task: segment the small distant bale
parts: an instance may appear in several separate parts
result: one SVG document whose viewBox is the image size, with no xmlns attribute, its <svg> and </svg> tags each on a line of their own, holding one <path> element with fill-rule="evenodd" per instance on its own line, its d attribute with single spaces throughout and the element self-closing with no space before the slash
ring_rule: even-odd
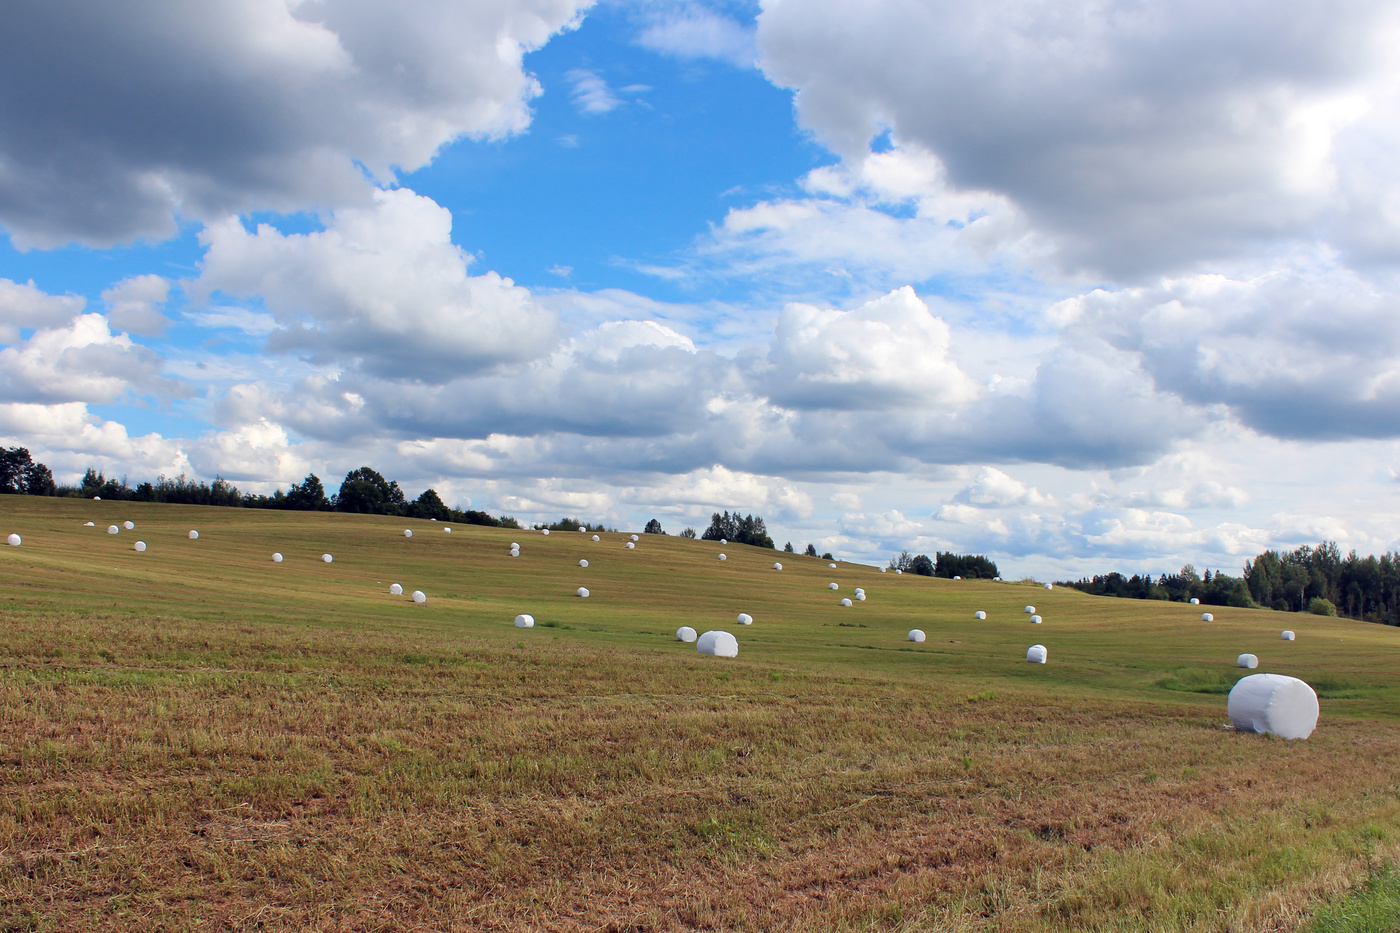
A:
<svg viewBox="0 0 1400 933">
<path fill-rule="evenodd" d="M 998 576 L 993 578 L 993 582 L 1002 582 L 1002 578 Z"/>
<path fill-rule="evenodd" d="M 1199 598 L 1192 597 L 1189 601 L 1189 605 L 1199 605 L 1200 603 Z"/>
<path fill-rule="evenodd" d="M 197 540 L 199 537 L 199 532 L 193 529 L 188 532 L 188 538 L 192 540 Z"/>
<path fill-rule="evenodd" d="M 751 615 L 747 613 L 742 612 L 737 615 L 736 620 L 737 624 L 744 625 L 749 625 L 753 624 L 753 619 Z"/>
<path fill-rule="evenodd" d="M 328 564 L 333 562 L 333 556 L 329 553 L 323 553 L 321 558 L 323 562 Z"/>
<path fill-rule="evenodd" d="M 142 553 L 147 550 L 147 546 L 145 542 L 137 540 L 134 546 L 135 551 Z"/>
<path fill-rule="evenodd" d="M 123 523 L 123 527 L 127 530 L 134 530 L 135 526 L 133 522 L 128 520 Z"/>
<path fill-rule="evenodd" d="M 677 641 L 684 643 L 693 643 L 697 641 L 698 636 L 696 630 L 689 626 L 683 626 L 677 629 L 676 636 Z"/>
<path fill-rule="evenodd" d="M 546 528 L 542 530 L 542 534 L 547 537 L 550 533 L 550 529 Z"/>
<path fill-rule="evenodd" d="M 420 590 L 415 590 L 412 594 L 412 599 L 415 604 L 422 604 L 426 603 L 426 594 Z"/>
<path fill-rule="evenodd" d="M 95 523 L 91 521 L 89 521 L 85 523 L 84 524 L 85 527 L 95 527 Z"/>
<path fill-rule="evenodd" d="M 853 606 L 853 601 L 849 598 L 841 598 L 840 605 L 844 607 L 849 607 Z"/>
<path fill-rule="evenodd" d="M 913 629 L 908 632 L 907 638 L 910 642 L 921 643 L 926 642 L 926 635 L 924 631 L 917 629 Z"/>
<path fill-rule="evenodd" d="M 717 556 L 719 561 L 726 561 L 727 557 L 725 553 L 721 553 Z"/>
<path fill-rule="evenodd" d="M 589 590 L 585 587 L 579 587 L 576 592 L 576 595 L 581 598 L 588 598 L 590 594 Z"/>
<path fill-rule="evenodd" d="M 854 599 L 858 601 L 866 601 L 866 594 L 863 592 L 856 592 L 854 595 Z"/>
<path fill-rule="evenodd" d="M 955 575 L 951 578 L 956 581 L 960 581 L 962 579 L 960 575 Z"/>
<path fill-rule="evenodd" d="M 780 571 L 784 568 L 780 562 L 774 562 L 773 569 Z"/>
<path fill-rule="evenodd" d="M 390 585 L 389 591 L 390 595 L 398 596 L 403 594 L 403 589 L 402 584 L 394 583 Z"/>
<path fill-rule="evenodd" d="M 1045 583 L 1043 587 L 1047 590 L 1052 590 L 1053 588 L 1053 584 L 1049 583 Z"/>
<path fill-rule="evenodd" d="M 16 533 L 12 533 L 8 536 L 7 541 L 8 545 L 16 547 L 20 546 L 22 542 L 21 536 Z"/>
<path fill-rule="evenodd" d="M 897 575 L 902 575 L 902 570 L 900 569 L 896 569 L 895 571 Z"/>
<path fill-rule="evenodd" d="M 727 543 L 727 539 L 720 539 L 719 543 L 723 546 L 728 544 Z"/>
<path fill-rule="evenodd" d="M 1030 647 L 1027 652 L 1026 658 L 1027 662 L 1031 663 L 1046 664 L 1048 652 L 1045 646 L 1037 644 Z"/>
<path fill-rule="evenodd" d="M 443 530 L 446 534 L 450 534 L 452 532 L 452 528 L 449 526 L 445 526 Z"/>
<path fill-rule="evenodd" d="M 586 568 L 589 566 L 589 562 L 585 559 L 579 559 L 579 566 L 582 568 Z"/>
<path fill-rule="evenodd" d="M 1291 630 L 1283 630 L 1281 634 L 1281 639 L 1287 641 L 1295 641 L 1295 632 Z"/>
<path fill-rule="evenodd" d="M 1024 612 L 1028 614 L 1035 614 L 1037 608 L 1032 605 L 1028 605 L 1024 607 Z"/>
<path fill-rule="evenodd" d="M 1042 624 L 1043 620 L 1040 615 L 1037 614 L 1030 617 L 1030 622 L 1033 624 Z"/>
<path fill-rule="evenodd" d="M 722 631 L 708 631 L 698 637 L 697 642 L 697 653 L 721 657 L 736 657 L 738 653 L 738 641 L 732 634 Z"/>
<path fill-rule="evenodd" d="M 834 563 L 829 563 L 829 568 L 832 569 L 836 569 L 836 564 Z"/>
<path fill-rule="evenodd" d="M 94 496 L 92 501 L 101 501 L 101 497 L 99 496 Z"/>
<path fill-rule="evenodd" d="M 282 554 L 275 551 L 272 556 L 272 561 L 278 563 L 283 562 L 284 558 Z"/>
<path fill-rule="evenodd" d="M 517 542 L 512 542 L 510 545 L 510 549 L 515 550 L 519 550 L 521 545 Z"/>
<path fill-rule="evenodd" d="M 829 589 L 833 591 L 839 590 L 839 585 L 835 582 L 831 582 L 829 585 Z"/>
<path fill-rule="evenodd" d="M 114 535 L 118 534 L 120 530 L 117 525 L 110 525 L 107 530 L 110 535 Z"/>
<path fill-rule="evenodd" d="M 412 529 L 404 529 L 404 537 L 409 538 L 413 537 L 413 533 Z"/>
<path fill-rule="evenodd" d="M 1287 740 L 1306 739 L 1315 728 L 1319 714 L 1319 706 L 1316 692 L 1301 679 L 1285 675 L 1263 673 L 1244 676 L 1232 688 L 1227 701 L 1227 714 L 1237 731 L 1273 734 Z"/>
<path fill-rule="evenodd" d="M 513 558 L 518 558 L 520 555 L 520 551 L 517 549 L 513 549 L 509 552 L 509 556 Z"/>
<path fill-rule="evenodd" d="M 1256 655 L 1248 653 L 1244 653 L 1237 657 L 1236 663 L 1238 667 L 1248 669 L 1257 669 L 1259 661 Z"/>
<path fill-rule="evenodd" d="M 881 573 L 885 573 L 889 570 L 887 569 L 889 568 L 883 567 L 879 569 Z"/>
<path fill-rule="evenodd" d="M 986 612 L 982 610 L 979 610 L 974 613 L 974 618 L 978 620 L 985 620 L 987 616 Z"/>
<path fill-rule="evenodd" d="M 520 628 L 531 628 L 535 626 L 535 621 L 532 615 L 526 614 L 520 614 L 515 617 L 514 622 L 515 627 Z"/>
<path fill-rule="evenodd" d="M 1201 615 L 1201 620 L 1205 622 L 1214 622 L 1213 614 L 1208 612 Z"/>
<path fill-rule="evenodd" d="M 625 549 L 635 549 L 635 543 L 631 541 L 627 541 L 625 545 Z"/>
<path fill-rule="evenodd" d="M 640 540 L 638 534 L 633 534 L 629 537 L 632 542 L 636 542 Z"/>
<path fill-rule="evenodd" d="M 591 539 L 594 543 L 600 541 L 600 536 L 595 534 L 596 535 L 593 535 Z"/>
</svg>

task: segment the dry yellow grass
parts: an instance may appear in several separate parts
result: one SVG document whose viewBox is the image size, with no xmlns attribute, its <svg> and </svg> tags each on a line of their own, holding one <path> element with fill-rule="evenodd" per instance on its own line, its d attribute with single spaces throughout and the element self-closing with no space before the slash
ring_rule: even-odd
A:
<svg viewBox="0 0 1400 933">
<path fill-rule="evenodd" d="M 784 556 L 785 571 L 771 572 L 772 553 L 730 546 L 723 566 L 709 543 L 647 537 L 631 552 L 618 536 L 549 535 L 382 519 L 9 498 L 0 501 L 0 532 L 20 531 L 24 547 L 0 549 L 0 752 L 0 930 L 1014 930 L 1289 931 L 1396 849 L 1400 823 L 1400 736 L 1394 708 L 1395 631 L 1359 623 L 1222 609 L 1214 626 L 1193 625 L 1187 609 L 1011 586 L 917 579 Z M 1306 743 L 1223 732 L 1223 694 L 1239 650 L 1257 650 L 1267 667 L 1326 682 L 1322 725 Z M 738 633 L 739 659 L 702 658 L 670 638 L 680 623 Z M 387 595 L 392 580 L 429 593 L 424 607 Z M 1032 640 L 1052 646 L 1045 668 L 1019 661 Z M 1269 643 L 1286 624 L 1300 633 L 1295 656 Z M 868 602 L 843 610 L 834 601 L 857 584 L 871 591 Z M 105 525 L 130 516 L 138 530 L 108 537 Z M 923 647 L 902 640 L 915 623 L 930 634 Z M 1027 625 L 1021 606 L 1040 607 L 1046 625 Z M 510 626 L 522 610 L 540 620 L 533 631 Z M 731 627 L 738 610 L 755 615 L 753 628 Z"/>
</svg>

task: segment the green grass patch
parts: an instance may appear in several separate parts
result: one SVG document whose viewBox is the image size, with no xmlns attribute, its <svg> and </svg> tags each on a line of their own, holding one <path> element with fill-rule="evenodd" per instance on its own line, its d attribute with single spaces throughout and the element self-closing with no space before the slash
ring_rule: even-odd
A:
<svg viewBox="0 0 1400 933">
<path fill-rule="evenodd" d="M 1400 871 L 1393 863 L 1377 871 L 1362 885 L 1343 898 L 1323 909 L 1303 933 L 1396 933 L 1400 928 Z"/>
</svg>

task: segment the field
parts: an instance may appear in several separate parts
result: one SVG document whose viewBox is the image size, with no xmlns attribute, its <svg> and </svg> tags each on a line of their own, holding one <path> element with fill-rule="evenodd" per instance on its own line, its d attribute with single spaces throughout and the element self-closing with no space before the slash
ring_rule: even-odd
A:
<svg viewBox="0 0 1400 933">
<path fill-rule="evenodd" d="M 1247 931 L 1303 929 L 1353 886 L 1385 874 L 1400 853 L 1400 630 L 1344 620 L 1222 607 L 1204 624 L 1196 606 L 1104 599 L 1024 584 L 935 580 L 733 545 L 647 535 L 629 552 L 626 535 L 515 531 L 372 517 L 1 497 L 0 534 L 21 533 L 24 546 L 0 548 L 0 930 L 338 930 Z M 1225 698 L 1241 651 L 1318 687 L 1323 715 L 1311 739 L 1295 743 L 1225 729 Z M 705 658 L 673 638 L 680 624 L 737 634 L 737 659 Z M 426 605 L 388 594 L 390 582 L 427 592 Z M 1047 666 L 1024 663 L 1031 643 L 1049 647 Z M 837 604 L 859 585 L 870 597 L 848 609 Z M 137 529 L 108 536 L 105 526 L 126 520 Z M 524 611 L 538 621 L 529 631 L 511 624 Z M 1027 603 L 1046 619 L 1029 625 Z"/>
</svg>

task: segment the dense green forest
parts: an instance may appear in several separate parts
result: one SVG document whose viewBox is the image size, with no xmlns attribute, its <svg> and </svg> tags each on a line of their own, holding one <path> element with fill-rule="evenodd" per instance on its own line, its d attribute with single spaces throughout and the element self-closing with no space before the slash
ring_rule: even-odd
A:
<svg viewBox="0 0 1400 933">
<path fill-rule="evenodd" d="M 1334 615 L 1400 626 L 1400 554 L 1390 552 L 1379 557 L 1358 555 L 1354 550 L 1343 557 L 1335 541 L 1313 546 L 1303 546 L 1288 552 L 1269 550 L 1246 562 L 1241 577 L 1207 571 L 1201 575 L 1189 564 L 1173 575 L 1127 577 L 1117 572 L 1060 583 L 1095 595 L 1180 601 L 1198 598 L 1202 604 L 1270 608 L 1278 610 Z"/>
<path fill-rule="evenodd" d="M 889 561 L 888 567 L 899 571 L 944 578 L 985 579 L 999 579 L 999 572 L 996 564 L 983 555 L 960 555 L 949 552 L 937 552 L 933 561 L 923 554 L 912 555 L 907 551 L 903 551 Z"/>
</svg>

